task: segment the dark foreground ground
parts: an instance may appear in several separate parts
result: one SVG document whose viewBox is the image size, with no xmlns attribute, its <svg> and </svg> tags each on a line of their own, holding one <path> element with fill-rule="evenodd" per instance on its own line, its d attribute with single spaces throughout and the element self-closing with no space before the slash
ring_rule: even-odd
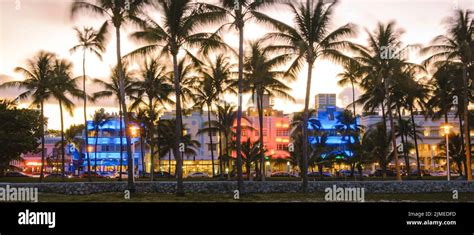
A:
<svg viewBox="0 0 474 235">
<path fill-rule="evenodd" d="M 253 194 L 241 196 L 239 200 L 234 199 L 234 195 L 226 194 L 188 194 L 183 197 L 178 197 L 173 194 L 143 193 L 132 194 L 129 199 L 125 199 L 123 193 L 108 193 L 85 195 L 73 195 L 49 194 L 39 193 L 39 202 L 211 202 L 275 202 L 326 202 L 324 198 L 325 194 L 322 192 L 305 194 L 301 193 L 280 193 L 258 194 Z M 452 193 L 434 193 L 412 194 L 375 194 L 365 193 L 365 202 L 474 202 L 474 193 L 459 193 L 457 200 L 454 200 Z"/>
</svg>

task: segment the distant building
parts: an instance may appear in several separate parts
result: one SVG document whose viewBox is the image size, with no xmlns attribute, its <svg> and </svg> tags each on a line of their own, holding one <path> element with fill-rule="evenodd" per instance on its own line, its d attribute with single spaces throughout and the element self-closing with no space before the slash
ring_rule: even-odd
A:
<svg viewBox="0 0 474 235">
<path fill-rule="evenodd" d="M 122 148 L 122 170 L 125 171 L 128 169 L 127 164 L 127 152 L 125 135 L 122 135 L 122 147 L 120 145 L 120 124 L 118 116 L 114 116 L 114 118 L 108 121 L 103 125 L 99 126 L 97 134 L 92 121 L 87 121 L 88 145 L 87 151 L 90 159 L 91 169 L 93 170 L 96 165 L 97 167 L 97 171 L 118 171 L 120 166 L 120 149 Z M 143 171 L 143 164 L 141 160 L 139 128 L 138 124 L 131 124 L 128 128 L 133 128 L 131 141 L 132 153 L 134 161 L 135 171 Z M 87 156 L 83 148 L 80 155 L 79 153 L 73 160 L 76 164 L 76 168 L 81 171 L 87 171 Z M 122 120 L 122 127 L 125 128 L 124 122 Z"/>
<path fill-rule="evenodd" d="M 183 174 L 186 175 L 192 172 L 205 172 L 212 175 L 212 168 L 211 145 L 209 135 L 208 133 L 198 134 L 199 130 L 207 127 L 206 122 L 208 122 L 208 116 L 207 111 L 200 112 L 196 111 L 188 115 L 183 115 L 183 126 L 186 128 L 183 130 L 185 134 L 190 134 L 192 139 L 198 141 L 201 146 L 197 149 L 195 149 L 197 153 L 196 155 L 185 155 L 183 161 Z M 164 171 L 168 171 L 175 172 L 176 162 L 172 151 L 160 159 L 158 166 L 154 168 Z M 214 170 L 217 175 L 219 167 L 218 153 L 219 155 L 218 148 L 219 138 L 217 133 L 211 133 L 213 143 L 212 148 L 214 155 Z M 166 120 L 175 119 L 177 114 L 173 111 L 164 113 L 160 118 Z M 213 114 L 211 114 L 211 120 L 217 120 L 217 117 Z"/>
<path fill-rule="evenodd" d="M 284 159 L 290 156 L 288 149 L 290 141 L 290 121 L 288 116 L 283 113 L 283 111 L 273 109 L 273 103 L 268 96 L 263 96 L 263 142 L 267 150 L 265 154 L 267 156 L 271 156 L 271 159 Z M 242 130 L 242 135 L 241 139 L 243 143 L 250 138 L 251 142 L 259 141 L 260 133 L 260 129 L 257 106 L 255 105 L 248 108 L 244 115 L 248 121 L 243 118 L 243 124 L 252 126 L 254 130 Z M 268 161 L 266 171 L 268 175 L 273 171 L 287 170 L 287 165 L 278 164 L 274 161 Z"/>
<path fill-rule="evenodd" d="M 317 94 L 315 97 L 315 109 L 318 110 L 324 110 L 329 106 L 333 107 L 336 106 L 336 94 L 334 93 L 328 93 L 326 94 Z"/>
<path fill-rule="evenodd" d="M 428 170 L 446 170 L 446 157 L 436 157 L 440 155 L 440 150 L 437 145 L 442 142 L 445 138 L 443 129 L 441 127 L 445 122 L 444 117 L 438 120 L 432 120 L 431 118 L 427 118 L 421 113 L 417 113 L 414 117 L 417 128 L 422 134 L 420 135 L 421 139 L 417 138 L 421 169 Z M 362 116 L 361 123 L 367 129 L 374 127 L 377 123 L 382 122 L 382 116 L 376 113 L 367 113 Z M 459 121 L 458 117 L 453 114 L 455 113 L 448 113 L 448 122 L 451 127 L 452 125 L 451 133 L 460 134 Z M 411 169 L 416 170 L 416 155 L 415 150 L 409 151 Z M 400 164 L 403 168 L 405 163 L 400 156 L 403 153 L 399 153 L 399 159 Z M 402 118 L 406 120 L 411 120 L 409 115 L 404 116 L 402 113 Z M 400 136 L 397 140 L 397 145 L 401 144 L 401 139 Z M 409 137 L 408 141 L 414 144 L 414 140 Z M 390 127 L 388 117 L 386 124 L 388 128 Z M 470 136 L 473 140 L 474 134 L 472 130 Z M 394 166 L 392 162 L 390 166 Z"/>
<path fill-rule="evenodd" d="M 45 138 L 45 164 L 44 171 L 48 173 L 59 171 L 61 166 L 61 158 L 59 149 L 55 145 L 62 140 L 60 137 L 47 135 Z M 32 152 L 21 155 L 23 161 L 18 162 L 17 168 L 22 168 L 25 173 L 34 174 L 39 174 L 41 169 L 41 160 L 42 156 L 41 149 L 41 143 L 38 148 L 39 152 Z M 65 166 L 65 170 L 69 171 L 71 160 L 72 162 L 71 155 L 65 153 L 65 161 L 67 165 Z"/>
</svg>

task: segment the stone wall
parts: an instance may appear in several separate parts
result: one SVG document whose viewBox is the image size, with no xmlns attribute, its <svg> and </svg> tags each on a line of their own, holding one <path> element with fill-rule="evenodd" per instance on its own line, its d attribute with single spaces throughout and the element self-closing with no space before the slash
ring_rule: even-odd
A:
<svg viewBox="0 0 474 235">
<path fill-rule="evenodd" d="M 474 192 L 474 182 L 458 181 L 406 181 L 402 182 L 388 181 L 365 181 L 359 182 L 321 181 L 310 181 L 309 186 L 309 192 L 324 192 L 325 188 L 335 185 L 338 187 L 360 187 L 365 188 L 365 193 L 413 193 L 436 192 L 451 192 L 456 189 L 459 192 Z M 73 183 L 0 183 L 0 187 L 5 188 L 7 184 L 11 187 L 37 187 L 39 192 L 48 193 L 71 194 L 87 194 L 111 192 L 124 192 L 127 188 L 127 182 L 75 182 Z M 301 188 L 301 182 L 295 181 L 268 181 L 266 182 L 244 182 L 246 191 L 250 193 L 273 193 L 300 192 Z M 233 193 L 237 188 L 237 182 L 215 181 L 198 181 L 194 182 L 185 182 L 185 191 L 188 193 L 203 193 L 220 194 Z M 136 182 L 136 188 L 138 192 L 175 193 L 176 182 L 169 182 L 161 181 L 159 182 Z"/>
</svg>

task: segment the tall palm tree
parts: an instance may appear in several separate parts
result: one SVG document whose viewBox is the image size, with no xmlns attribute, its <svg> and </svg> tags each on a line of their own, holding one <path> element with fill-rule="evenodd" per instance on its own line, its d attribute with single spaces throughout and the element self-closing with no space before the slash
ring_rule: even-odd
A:
<svg viewBox="0 0 474 235">
<path fill-rule="evenodd" d="M 395 127 L 393 119 L 393 93 L 395 85 L 401 71 L 408 68 L 419 69 L 420 66 L 410 63 L 400 56 L 394 56 L 391 52 L 393 51 L 401 53 L 409 48 L 417 47 L 413 45 L 404 46 L 400 39 L 404 32 L 402 29 L 396 28 L 396 23 L 392 21 L 386 24 L 379 23 L 374 33 L 367 31 L 369 37 L 368 42 L 368 47 L 358 46 L 358 53 L 361 55 L 355 58 L 362 64 L 365 75 L 361 82 L 361 87 L 367 92 L 361 96 L 358 102 L 364 103 L 364 108 L 373 108 L 378 106 L 382 106 L 383 124 L 384 130 L 387 131 L 386 120 L 386 111 L 390 127 L 392 148 L 396 149 Z M 393 151 L 397 178 L 400 182 L 401 178 L 399 168 L 398 155 L 397 151 Z"/>
<path fill-rule="evenodd" d="M 265 181 L 265 161 L 263 148 L 265 144 L 263 138 L 263 100 L 265 94 L 268 98 L 279 97 L 295 102 L 295 100 L 289 93 L 292 89 L 282 80 L 291 81 L 296 80 L 296 77 L 289 74 L 282 70 L 278 70 L 279 66 L 286 64 L 290 58 L 287 54 L 279 55 L 272 58 L 270 50 L 265 50 L 260 42 L 256 41 L 250 43 L 249 47 L 251 48 L 249 56 L 246 57 L 244 65 L 244 72 L 243 91 L 251 93 L 252 100 L 257 101 L 257 106 L 259 121 L 260 144 L 261 164 L 261 179 Z"/>
<path fill-rule="evenodd" d="M 163 109 L 165 105 L 171 104 L 175 103 L 169 98 L 173 90 L 171 78 L 168 75 L 169 71 L 165 65 L 160 65 L 159 60 L 155 59 L 151 60 L 145 59 L 142 64 L 139 74 L 140 79 L 133 83 L 135 94 L 132 95 L 133 102 L 129 108 L 133 109 L 140 106 L 145 106 L 145 111 L 147 115 L 148 139 L 150 147 L 150 158 L 151 164 L 150 173 L 151 171 L 150 180 L 153 181 L 155 147 L 155 143 L 154 139 L 157 134 L 157 130 L 156 126 L 158 121 L 158 117 Z"/>
<path fill-rule="evenodd" d="M 341 49 L 354 47 L 351 42 L 344 40 L 344 38 L 355 34 L 355 27 L 350 24 L 343 25 L 331 32 L 329 26 L 333 18 L 333 10 L 338 1 L 329 1 L 319 0 L 315 2 L 307 0 L 306 4 L 302 3 L 289 3 L 285 4 L 291 9 L 295 24 L 294 28 L 282 22 L 273 22 L 279 30 L 278 32 L 267 34 L 267 38 L 283 42 L 283 44 L 271 47 L 269 48 L 282 49 L 295 57 L 287 73 L 296 77 L 302 68 L 304 63 L 308 65 L 304 112 L 304 123 L 307 123 L 309 116 L 309 100 L 311 96 L 311 83 L 314 65 L 317 59 L 328 59 L 340 63 L 350 59 L 342 53 Z M 303 141 L 303 167 L 302 171 L 303 175 L 303 192 L 307 192 L 308 188 L 307 165 L 308 167 L 308 141 Z M 303 139 L 308 140 L 308 129 L 307 125 L 303 125 Z"/>
<path fill-rule="evenodd" d="M 201 11 L 193 0 L 164 0 L 159 1 L 155 4 L 162 15 L 161 23 L 147 16 L 143 16 L 140 24 L 141 30 L 134 33 L 130 36 L 134 39 L 148 43 L 149 44 L 136 50 L 129 54 L 132 56 L 139 55 L 143 56 L 159 50 L 162 56 L 171 56 L 173 65 L 173 74 L 175 94 L 176 114 L 176 122 L 174 154 L 177 163 L 176 167 L 178 183 L 177 192 L 178 196 L 184 196 L 184 186 L 182 178 L 182 168 L 179 149 L 180 135 L 182 131 L 181 84 L 181 76 L 178 65 L 178 53 L 183 52 L 191 58 L 195 58 L 188 49 L 199 46 L 201 51 L 205 52 L 212 48 L 218 47 L 222 45 L 220 37 L 216 34 L 200 32 L 196 33 L 196 29 L 201 25 L 215 19 L 209 12 Z"/>
<path fill-rule="evenodd" d="M 210 129 L 212 128 L 212 124 L 210 116 L 213 104 L 218 102 L 223 98 L 220 96 L 227 93 L 236 94 L 236 92 L 231 81 L 232 74 L 231 70 L 232 66 L 229 61 L 229 58 L 219 53 L 215 58 L 215 60 L 212 60 L 208 57 L 204 58 L 204 63 L 199 66 L 199 72 L 202 78 L 197 80 L 196 91 L 193 97 L 195 97 L 195 105 L 202 108 L 207 105 L 208 115 L 208 124 Z M 211 131 L 208 131 L 211 147 L 212 170 L 214 176 L 214 156 L 212 146 L 213 146 L 212 135 Z M 219 153 L 221 154 L 222 146 L 221 138 L 219 138 L 219 145 L 220 149 Z M 218 130 L 220 137 L 222 131 Z M 222 171 L 222 167 L 220 167 L 219 171 Z"/>
<path fill-rule="evenodd" d="M 448 28 L 446 35 L 439 35 L 433 40 L 432 45 L 427 47 L 421 51 L 426 54 L 428 53 L 432 54 L 423 62 L 426 64 L 430 64 L 436 61 L 448 61 L 457 63 L 462 66 L 463 108 L 462 107 L 464 123 L 463 129 L 466 158 L 467 172 L 467 180 L 472 181 L 471 156 L 470 135 L 468 121 L 469 90 L 469 83 L 472 79 L 468 70 L 470 70 L 474 60 L 473 51 L 474 53 L 474 21 L 473 12 L 470 10 L 460 10 L 455 12 L 455 15 L 447 20 Z"/>
<path fill-rule="evenodd" d="M 216 24 L 221 24 L 216 34 L 225 29 L 233 28 L 238 31 L 239 36 L 238 57 L 238 99 L 237 122 L 236 151 L 237 155 L 236 160 L 237 164 L 238 186 L 238 190 L 242 193 L 244 193 L 244 189 L 242 171 L 241 140 L 242 124 L 242 107 L 244 63 L 244 31 L 246 23 L 252 20 L 269 23 L 275 21 L 263 13 L 257 11 L 273 4 L 278 0 L 268 0 L 264 1 L 258 0 L 219 0 L 220 4 L 216 5 L 204 3 L 199 4 L 201 9 L 210 11 L 213 18 L 209 22 Z"/>
<path fill-rule="evenodd" d="M 102 87 L 104 90 L 97 92 L 93 94 L 93 100 L 104 98 L 114 97 L 119 103 L 119 126 L 120 148 L 120 153 L 119 180 L 121 180 L 123 155 L 122 154 L 123 150 L 122 149 L 123 144 L 122 141 L 124 133 L 129 133 L 123 130 L 128 130 L 126 124 L 124 129 L 122 121 L 126 120 L 122 117 L 128 112 L 127 111 L 120 101 L 122 97 L 120 77 L 120 73 L 124 75 L 124 80 L 123 82 L 125 91 L 124 95 L 131 97 L 135 93 L 134 78 L 135 74 L 128 69 L 128 63 L 124 63 L 122 68 L 123 72 L 119 72 L 118 66 L 111 69 L 111 82 L 106 82 L 99 79 L 94 79 L 93 82 L 98 85 Z M 128 167 L 131 167 L 129 155 L 132 153 L 127 151 Z M 128 173 L 130 174 L 130 170 Z"/>
<path fill-rule="evenodd" d="M 75 106 L 73 102 L 68 96 L 79 98 L 84 98 L 83 92 L 77 87 L 77 78 L 75 79 L 72 78 L 72 74 L 73 64 L 67 60 L 61 59 L 55 59 L 53 70 L 51 75 L 52 77 L 50 86 L 51 94 L 54 99 L 58 100 L 59 104 L 60 112 L 61 138 L 61 145 L 60 149 L 61 153 L 61 168 L 62 180 L 64 180 L 65 172 L 65 151 L 64 130 L 63 107 L 68 111 L 71 116 L 73 115 L 73 110 Z"/>
<path fill-rule="evenodd" d="M 51 82 L 51 75 L 53 67 L 53 63 L 56 57 L 53 53 L 41 51 L 36 54 L 34 58 L 27 60 L 27 68 L 21 67 L 16 67 L 14 71 L 22 74 L 26 80 L 20 81 L 14 81 L 3 83 L 0 88 L 16 88 L 27 89 L 17 97 L 17 100 L 23 100 L 32 97 L 31 106 L 35 105 L 39 106 L 41 115 L 40 122 L 42 123 L 40 132 L 42 136 L 41 141 L 41 159 L 40 182 L 42 182 L 44 177 L 45 154 L 45 131 L 44 127 L 46 123 L 44 115 L 44 102 L 48 100 L 51 96 L 51 92 L 50 88 Z"/>
<path fill-rule="evenodd" d="M 212 109 L 212 105 L 216 98 L 217 93 L 215 89 L 213 78 L 208 76 L 204 76 L 200 79 L 198 79 L 196 87 L 196 93 L 194 94 L 195 102 L 195 106 L 200 108 L 201 113 L 206 105 L 207 109 L 207 115 L 208 119 L 207 123 L 210 130 L 212 127 L 211 117 Z M 208 135 L 210 143 L 211 158 L 212 170 L 212 176 L 216 175 L 215 174 L 214 153 L 213 144 L 213 140 L 212 136 L 217 132 L 212 131 L 208 131 Z"/>
<path fill-rule="evenodd" d="M 348 84 L 352 85 L 351 86 L 352 92 L 352 99 L 353 113 L 354 117 L 357 117 L 356 107 L 355 92 L 355 85 L 359 83 L 359 81 L 363 75 L 363 70 L 359 67 L 361 67 L 359 63 L 355 60 L 350 60 L 346 62 L 345 62 L 343 68 L 344 66 L 344 71 L 340 73 L 337 76 L 341 79 L 337 82 L 339 86 L 344 86 Z M 357 125 L 357 118 L 354 119 L 354 124 Z"/>
<path fill-rule="evenodd" d="M 120 99 L 119 101 L 124 111 L 128 110 L 125 101 L 125 75 L 123 74 L 121 48 L 121 42 L 120 38 L 122 26 L 127 22 L 136 20 L 138 15 L 142 12 L 144 7 L 148 4 L 149 0 L 136 0 L 132 1 L 114 0 L 94 0 L 94 4 L 83 0 L 75 0 L 72 5 L 71 9 L 72 17 L 79 13 L 85 11 L 95 15 L 101 16 L 106 18 L 105 27 L 107 27 L 111 23 L 115 29 L 116 45 L 117 69 L 119 77 Z M 133 167 L 130 137 L 128 131 L 126 131 L 125 134 L 127 145 L 128 169 L 128 187 L 131 192 L 135 191 L 133 172 Z M 129 119 L 127 112 L 124 116 L 125 130 L 127 130 L 129 125 L 128 121 Z"/>
<path fill-rule="evenodd" d="M 92 53 L 102 60 L 102 55 L 105 51 L 106 38 L 107 30 L 107 24 L 103 24 L 99 31 L 94 30 L 92 27 L 84 27 L 82 30 L 78 28 L 74 28 L 78 40 L 78 44 L 74 46 L 70 49 L 70 52 L 73 53 L 79 50 L 83 51 L 82 52 L 83 80 L 83 91 L 84 95 L 83 100 L 84 111 L 83 113 L 84 121 L 84 125 L 87 126 L 87 103 L 86 80 L 86 52 Z M 85 142 L 84 148 L 86 149 L 86 157 L 89 158 L 88 145 L 88 138 L 87 131 L 86 129 Z M 92 180 L 91 175 L 88 176 L 90 182 Z M 90 172 L 90 169 L 87 170 Z"/>
</svg>

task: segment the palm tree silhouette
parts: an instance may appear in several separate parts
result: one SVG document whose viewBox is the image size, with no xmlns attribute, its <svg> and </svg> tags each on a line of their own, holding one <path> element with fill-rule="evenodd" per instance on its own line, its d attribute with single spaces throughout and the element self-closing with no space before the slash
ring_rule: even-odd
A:
<svg viewBox="0 0 474 235">
<path fill-rule="evenodd" d="M 51 82 L 51 75 L 53 67 L 53 63 L 56 57 L 52 52 L 41 51 L 36 54 L 34 58 L 27 61 L 27 67 L 16 67 L 14 71 L 20 73 L 24 76 L 25 80 L 21 81 L 14 81 L 3 83 L 0 88 L 22 88 L 26 90 L 17 97 L 17 100 L 23 100 L 31 97 L 32 101 L 30 106 L 37 105 L 40 109 L 41 117 L 40 122 L 42 123 L 40 131 L 42 136 L 41 139 L 41 159 L 40 182 L 42 182 L 44 177 L 45 153 L 45 131 L 44 126 L 46 122 L 44 115 L 44 102 L 48 100 L 51 96 L 51 92 L 50 88 Z"/>
<path fill-rule="evenodd" d="M 84 125 L 87 126 L 87 103 L 86 80 L 86 52 L 92 53 L 102 60 L 102 55 L 105 51 L 106 38 L 107 32 L 107 24 L 103 24 L 99 31 L 94 30 L 92 27 L 84 27 L 82 30 L 78 28 L 74 28 L 78 40 L 78 44 L 74 46 L 70 49 L 70 53 L 73 53 L 79 50 L 83 51 L 82 52 L 83 80 L 83 91 L 84 95 L 83 99 L 84 113 L 83 111 L 84 121 Z M 86 158 L 89 158 L 88 145 L 88 134 L 86 129 L 85 139 L 85 143 L 84 147 L 86 150 Z M 88 178 L 90 182 L 93 179 L 89 173 Z M 90 164 L 88 164 L 88 172 L 91 172 Z"/>
<path fill-rule="evenodd" d="M 128 121 L 129 119 L 127 111 L 127 106 L 125 102 L 125 75 L 123 74 L 121 48 L 121 42 L 120 38 L 122 25 L 130 21 L 135 21 L 138 15 L 142 13 L 143 8 L 149 3 L 149 0 L 136 0 L 132 1 L 114 0 L 94 0 L 95 4 L 80 0 L 76 0 L 72 5 L 71 12 L 73 17 L 79 13 L 85 11 L 95 15 L 101 16 L 106 18 L 105 25 L 104 27 L 108 27 L 111 23 L 115 29 L 116 45 L 117 68 L 119 80 L 118 78 L 120 97 L 119 103 L 120 102 L 121 106 L 125 112 L 124 118 L 125 130 L 127 130 L 129 125 Z M 135 191 L 133 172 L 133 167 L 130 137 L 128 131 L 126 131 L 125 134 L 127 145 L 128 169 L 128 187 L 131 192 Z"/>
</svg>

